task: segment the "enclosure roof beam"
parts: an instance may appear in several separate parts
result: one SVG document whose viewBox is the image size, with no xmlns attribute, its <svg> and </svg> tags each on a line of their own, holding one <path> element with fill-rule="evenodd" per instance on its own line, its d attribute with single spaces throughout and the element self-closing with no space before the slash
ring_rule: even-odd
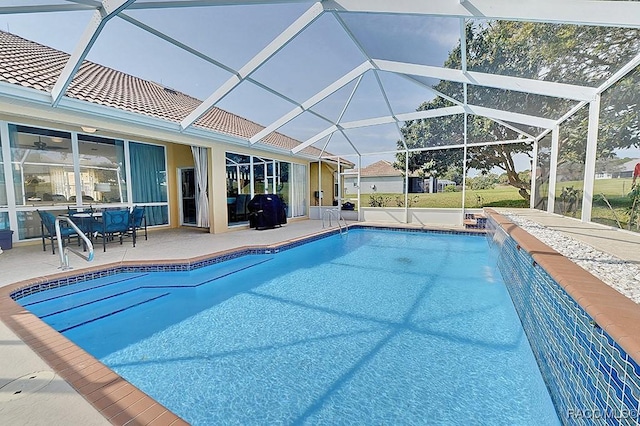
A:
<svg viewBox="0 0 640 426">
<path fill-rule="evenodd" d="M 638 66 L 640 65 L 640 53 L 639 53 L 621 68 L 611 76 L 602 84 L 597 88 L 597 93 L 601 94 L 610 87 L 626 76 L 626 75 L 632 71 Z"/>
<path fill-rule="evenodd" d="M 399 121 L 407 121 L 439 117 L 465 113 L 463 106 L 453 106 L 451 107 L 447 107 L 435 109 L 414 112 L 374 118 L 354 121 L 341 123 L 339 126 L 344 129 L 351 129 L 393 123 Z"/>
<path fill-rule="evenodd" d="M 302 103 L 298 105 L 292 110 L 278 119 L 250 138 L 250 143 L 254 144 L 271 133 L 323 100 L 352 81 L 373 68 L 370 62 L 366 61 L 360 65 L 311 97 Z"/>
<path fill-rule="evenodd" d="M 381 154 L 392 154 L 394 155 L 399 153 L 443 150 L 448 149 L 457 149 L 464 148 L 465 146 L 469 147 L 484 146 L 505 145 L 534 142 L 534 139 L 526 138 L 521 139 L 501 141 L 479 142 L 464 144 L 449 144 L 425 147 L 404 149 L 398 150 L 381 151 L 359 154 L 364 157 L 369 156 L 377 156 Z M 332 155 L 322 156 L 321 159 L 345 158 L 355 156 L 355 154 L 342 154 L 340 155 Z"/>
<path fill-rule="evenodd" d="M 130 9 L 154 9 L 177 8 L 201 7 L 214 6 L 235 6 L 268 4 L 299 3 L 312 3 L 318 0 L 175 0 L 173 1 L 148 1 L 137 3 Z"/>
<path fill-rule="evenodd" d="M 384 0 L 327 0 L 322 3 L 325 10 L 343 12 L 423 15 L 465 18 L 498 19 L 505 20 L 556 23 L 566 23 L 578 25 L 589 25 L 631 27 L 635 28 L 640 27 L 640 3 L 634 1 L 570 0 L 559 1 L 555 0 L 516 1 L 510 0 L 467 0 L 463 1 L 441 0 L 398 0 L 394 1 Z"/>
<path fill-rule="evenodd" d="M 202 52 L 187 45 L 150 26 L 132 17 L 125 13 L 121 13 L 117 16 L 123 20 L 157 37 L 171 44 L 176 47 L 185 51 L 232 74 L 237 74 L 236 70 L 207 55 Z"/>
<path fill-rule="evenodd" d="M 517 123 L 524 124 L 545 129 L 552 128 L 556 125 L 556 120 L 554 120 L 507 111 L 473 105 L 470 104 L 463 107 L 468 113 L 489 118 Z"/>
<path fill-rule="evenodd" d="M 345 103 L 335 123 L 340 123 L 353 99 L 354 96 L 358 89 L 363 78 L 364 73 L 358 77 L 352 89 L 350 94 Z M 360 153 L 356 147 L 345 132 L 342 129 L 340 132 L 352 147 L 355 152 L 359 155 Z M 321 151 L 319 156 L 321 156 L 325 151 L 332 138 L 335 133 L 331 133 L 328 138 Z"/>
<path fill-rule="evenodd" d="M 101 8 L 101 3 L 97 0 L 93 5 L 83 4 L 64 4 L 42 5 L 33 5 L 11 6 L 0 6 L 0 15 L 9 14 L 19 14 L 40 13 L 63 12 L 83 11 L 90 10 L 95 10 Z"/>
<path fill-rule="evenodd" d="M 92 47 L 100 33 L 108 21 L 113 17 L 133 3 L 136 0 L 103 0 L 100 8 L 94 12 L 92 17 L 75 49 L 69 58 L 55 84 L 51 92 L 52 98 L 52 105 L 57 106 L 67 89 L 76 73 Z"/>
<path fill-rule="evenodd" d="M 316 20 L 324 12 L 320 3 L 316 3 L 310 8 L 262 50 L 251 59 L 239 70 L 237 74 L 232 76 L 220 87 L 184 119 L 181 121 L 180 126 L 183 131 L 213 107 L 224 97 L 267 61 L 283 48 L 299 34 Z"/>
<path fill-rule="evenodd" d="M 330 135 L 336 131 L 340 129 L 337 125 L 334 125 L 321 132 L 299 145 L 293 148 L 291 152 L 295 154 L 307 147 L 312 145 L 316 142 Z"/>
<path fill-rule="evenodd" d="M 139 21 L 124 13 L 120 13 L 118 17 L 147 32 L 156 36 L 181 49 L 222 69 L 231 74 L 238 74 L 238 71 L 191 47 Z M 248 76 L 245 80 L 278 97 L 294 105 L 298 105 L 298 102 L 268 86 Z M 311 110 L 310 113 L 327 122 L 333 124 L 331 120 L 321 114 Z"/>
<path fill-rule="evenodd" d="M 387 116 L 342 123 L 332 126 L 328 128 L 304 142 L 300 145 L 292 149 L 292 153 L 296 153 L 329 135 L 337 131 L 342 131 L 348 129 L 360 128 L 384 124 L 396 123 L 399 121 L 404 121 L 445 116 L 464 113 L 465 109 L 461 106 L 448 107 L 402 114 L 398 114 L 394 116 Z"/>
<path fill-rule="evenodd" d="M 465 112 L 498 120 L 502 120 L 544 128 L 549 128 L 555 125 L 557 121 L 543 118 L 489 108 L 472 105 L 465 106 L 455 106 L 395 115 L 396 116 L 387 116 L 342 123 L 329 127 L 291 150 L 294 154 L 311 145 L 336 131 L 350 129 L 359 128 L 392 123 L 399 121 L 406 121 L 439 117 L 460 114 Z"/>
<path fill-rule="evenodd" d="M 432 78 L 494 88 L 568 99 L 579 101 L 589 101 L 593 100 L 597 92 L 596 88 L 539 80 L 469 71 L 465 72 L 448 68 L 384 60 L 374 59 L 374 64 L 381 70 L 398 73 Z"/>
<path fill-rule="evenodd" d="M 521 135 L 522 135 L 530 139 L 536 139 L 536 136 L 524 131 L 516 126 L 514 126 L 502 120 L 496 119 L 491 119 L 495 122 L 500 125 L 510 129 Z M 523 123 L 518 123 L 521 124 Z"/>
</svg>

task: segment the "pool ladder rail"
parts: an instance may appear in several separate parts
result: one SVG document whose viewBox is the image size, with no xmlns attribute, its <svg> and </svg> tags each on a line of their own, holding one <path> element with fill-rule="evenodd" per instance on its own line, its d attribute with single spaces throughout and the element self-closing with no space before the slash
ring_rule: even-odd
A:
<svg viewBox="0 0 640 426">
<path fill-rule="evenodd" d="M 332 218 L 335 218 L 336 223 L 339 228 L 341 236 L 348 233 L 348 225 L 346 221 L 340 213 L 339 209 L 328 209 L 324 211 L 322 218 L 322 224 L 323 230 L 326 226 L 327 228 L 326 223 L 328 223 L 328 227 L 332 227 Z"/>
<path fill-rule="evenodd" d="M 94 258 L 94 250 L 92 242 L 88 238 L 68 216 L 56 216 L 55 225 L 56 237 L 59 251 L 61 266 L 59 267 L 62 271 L 72 269 L 69 263 L 68 250 L 89 262 L 91 262 Z M 64 221 L 75 230 L 80 239 L 81 237 L 88 251 L 88 255 L 84 255 L 84 254 L 67 246 L 63 248 L 63 240 L 60 236 L 60 221 Z"/>
</svg>

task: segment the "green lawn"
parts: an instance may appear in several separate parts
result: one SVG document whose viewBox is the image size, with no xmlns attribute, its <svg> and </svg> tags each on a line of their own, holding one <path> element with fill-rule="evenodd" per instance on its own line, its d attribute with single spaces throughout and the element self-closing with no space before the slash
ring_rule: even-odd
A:
<svg viewBox="0 0 640 426">
<path fill-rule="evenodd" d="M 620 227 L 624 229 L 628 229 L 629 215 L 632 203 L 632 198 L 628 195 L 631 189 L 632 178 L 622 178 L 620 179 L 598 179 L 594 181 L 594 192 L 591 216 L 591 221 L 614 227 L 618 227 L 618 220 L 620 223 Z M 563 188 L 568 187 L 572 187 L 580 190 L 580 195 L 582 195 L 583 181 L 568 181 L 566 182 L 559 182 L 556 186 L 556 203 L 560 202 L 559 198 Z M 635 226 L 632 230 L 636 231 L 638 230 Z M 610 208 L 605 199 L 608 201 L 611 207 Z M 575 215 L 579 217 L 579 212 Z"/>
<path fill-rule="evenodd" d="M 518 190 L 511 186 L 497 186 L 493 189 L 481 190 L 467 190 L 465 198 L 466 199 L 465 206 L 468 208 L 495 207 L 529 207 L 529 201 L 524 199 L 518 194 Z M 462 204 L 462 192 L 443 192 L 433 194 L 427 193 L 413 194 L 409 194 L 409 201 L 410 207 L 453 208 L 460 208 Z M 380 193 L 375 194 L 361 194 L 361 200 L 362 206 L 366 207 L 370 206 L 370 200 L 372 196 L 377 200 L 382 200 L 385 207 L 402 207 L 404 204 L 404 194 Z M 345 198 L 356 198 L 356 194 L 347 194 Z"/>
<path fill-rule="evenodd" d="M 629 214 L 632 203 L 632 199 L 628 194 L 631 189 L 631 178 L 625 179 L 601 179 L 595 181 L 594 188 L 594 195 L 592 211 L 592 221 L 615 227 L 619 227 L 616 221 L 616 216 L 622 228 L 628 229 Z M 605 201 L 604 196 L 611 206 L 611 209 Z"/>
<path fill-rule="evenodd" d="M 594 196 L 591 221 L 617 227 L 616 216 L 622 228 L 627 229 L 629 218 L 629 212 L 632 202 L 628 194 L 631 188 L 631 178 L 623 179 L 603 179 L 595 180 L 594 187 Z M 509 186 L 497 186 L 493 189 L 481 190 L 467 190 L 465 207 L 470 208 L 493 207 L 520 207 L 525 208 L 529 206 L 529 201 L 521 198 L 516 188 Z M 461 208 L 461 192 L 445 192 L 433 194 L 409 194 L 409 200 L 410 207 L 450 208 Z M 368 207 L 372 196 L 377 200 L 383 202 L 385 207 L 402 207 L 404 203 L 404 194 L 378 193 L 376 194 L 362 194 L 361 199 L 362 207 Z M 560 195 L 564 188 L 572 187 L 579 190 L 580 198 L 582 194 L 583 181 L 568 181 L 556 183 L 556 203 L 559 209 L 561 205 Z M 575 217 L 579 217 L 581 198 L 576 208 Z M 345 198 L 355 198 L 356 194 L 348 194 Z M 605 198 L 611 205 L 612 209 L 605 203 Z"/>
<path fill-rule="evenodd" d="M 616 216 L 622 228 L 627 229 L 632 201 L 628 194 L 631 189 L 631 178 L 623 179 L 600 179 L 594 181 L 594 196 L 591 221 L 617 227 Z M 465 207 L 470 208 L 493 207 L 520 207 L 525 208 L 529 206 L 529 201 L 520 197 L 515 187 L 499 185 L 492 189 L 482 190 L 467 190 Z M 450 208 L 461 208 L 461 192 L 444 192 L 433 194 L 409 194 L 409 200 L 410 207 Z M 371 197 L 383 202 L 385 207 L 402 207 L 404 203 L 404 194 L 378 193 L 376 194 L 363 194 L 361 197 L 362 207 L 369 207 Z M 564 188 L 572 187 L 579 190 L 580 200 L 576 208 L 575 217 L 579 217 L 583 184 L 582 181 L 557 182 L 556 189 L 556 203 L 559 210 L 561 205 L 560 195 Z M 345 198 L 355 198 L 356 194 L 348 194 Z M 605 198 L 611 205 L 612 209 L 605 203 Z"/>
<path fill-rule="evenodd" d="M 591 221 L 615 227 L 628 228 L 629 216 L 632 201 L 628 191 L 631 191 L 631 178 L 623 179 L 596 179 L 593 186 L 593 205 L 591 209 Z M 561 196 L 563 188 L 567 188 L 571 187 L 580 190 L 580 200 L 581 202 L 583 181 L 568 181 L 566 182 L 559 182 L 556 186 L 556 205 L 557 209 L 562 210 L 562 203 Z M 581 203 L 578 203 L 575 213 L 568 213 L 567 216 L 580 217 Z M 611 206 L 607 205 L 607 200 Z"/>
</svg>

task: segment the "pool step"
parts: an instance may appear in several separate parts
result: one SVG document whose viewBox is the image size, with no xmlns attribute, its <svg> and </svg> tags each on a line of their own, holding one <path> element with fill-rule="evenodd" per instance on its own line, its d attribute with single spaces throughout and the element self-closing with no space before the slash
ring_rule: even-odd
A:
<svg viewBox="0 0 640 426">
<path fill-rule="evenodd" d="M 46 322 L 59 332 L 63 332 L 128 310 L 137 307 L 153 302 L 169 295 L 171 292 L 163 291 L 143 291 L 137 290 L 133 292 L 117 295 L 106 299 L 79 306 L 73 306 L 65 309 L 50 313 L 40 317 Z"/>
<path fill-rule="evenodd" d="M 146 273 L 124 273 L 48 290 L 28 296 L 19 300 L 22 305 L 60 331 L 68 330 L 96 319 L 102 318 L 160 298 L 180 290 L 190 290 L 266 262 L 273 257 L 246 256 L 221 263 L 212 268 L 203 268 L 190 272 Z M 171 274 L 171 280 L 161 280 L 163 274 Z"/>
<path fill-rule="evenodd" d="M 73 284 L 45 290 L 19 299 L 17 303 L 33 311 L 33 307 L 57 300 L 60 301 L 70 297 L 76 297 L 84 293 L 94 293 L 100 289 L 107 289 L 115 284 L 121 284 L 134 279 L 144 277 L 148 273 L 123 273 L 94 279 L 90 281 L 80 282 Z"/>
<path fill-rule="evenodd" d="M 463 222 L 465 229 L 486 229 L 486 224 L 487 219 L 484 214 L 480 214 L 466 213 Z"/>
<path fill-rule="evenodd" d="M 252 255 L 220 263 L 212 268 L 203 268 L 188 272 L 170 272 L 172 280 L 164 282 L 158 279 L 158 275 L 150 273 L 123 273 L 51 289 L 24 297 L 18 300 L 20 304 L 39 316 L 47 314 L 50 309 L 45 306 L 50 305 L 67 306 L 84 304 L 93 301 L 98 301 L 125 292 L 141 288 L 194 288 L 263 263 L 272 258 L 258 258 Z"/>
</svg>

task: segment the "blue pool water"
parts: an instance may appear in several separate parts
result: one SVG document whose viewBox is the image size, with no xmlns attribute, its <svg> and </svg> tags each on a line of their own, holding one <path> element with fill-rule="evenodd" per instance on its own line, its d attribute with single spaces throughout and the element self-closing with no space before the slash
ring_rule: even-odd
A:
<svg viewBox="0 0 640 426">
<path fill-rule="evenodd" d="M 353 230 L 345 237 L 333 236 L 272 255 L 251 255 L 189 272 L 120 274 L 23 297 L 19 302 L 191 424 L 432 424 L 551 425 L 560 423 L 510 299 L 491 258 L 486 239 L 478 236 L 361 230 Z"/>
</svg>

